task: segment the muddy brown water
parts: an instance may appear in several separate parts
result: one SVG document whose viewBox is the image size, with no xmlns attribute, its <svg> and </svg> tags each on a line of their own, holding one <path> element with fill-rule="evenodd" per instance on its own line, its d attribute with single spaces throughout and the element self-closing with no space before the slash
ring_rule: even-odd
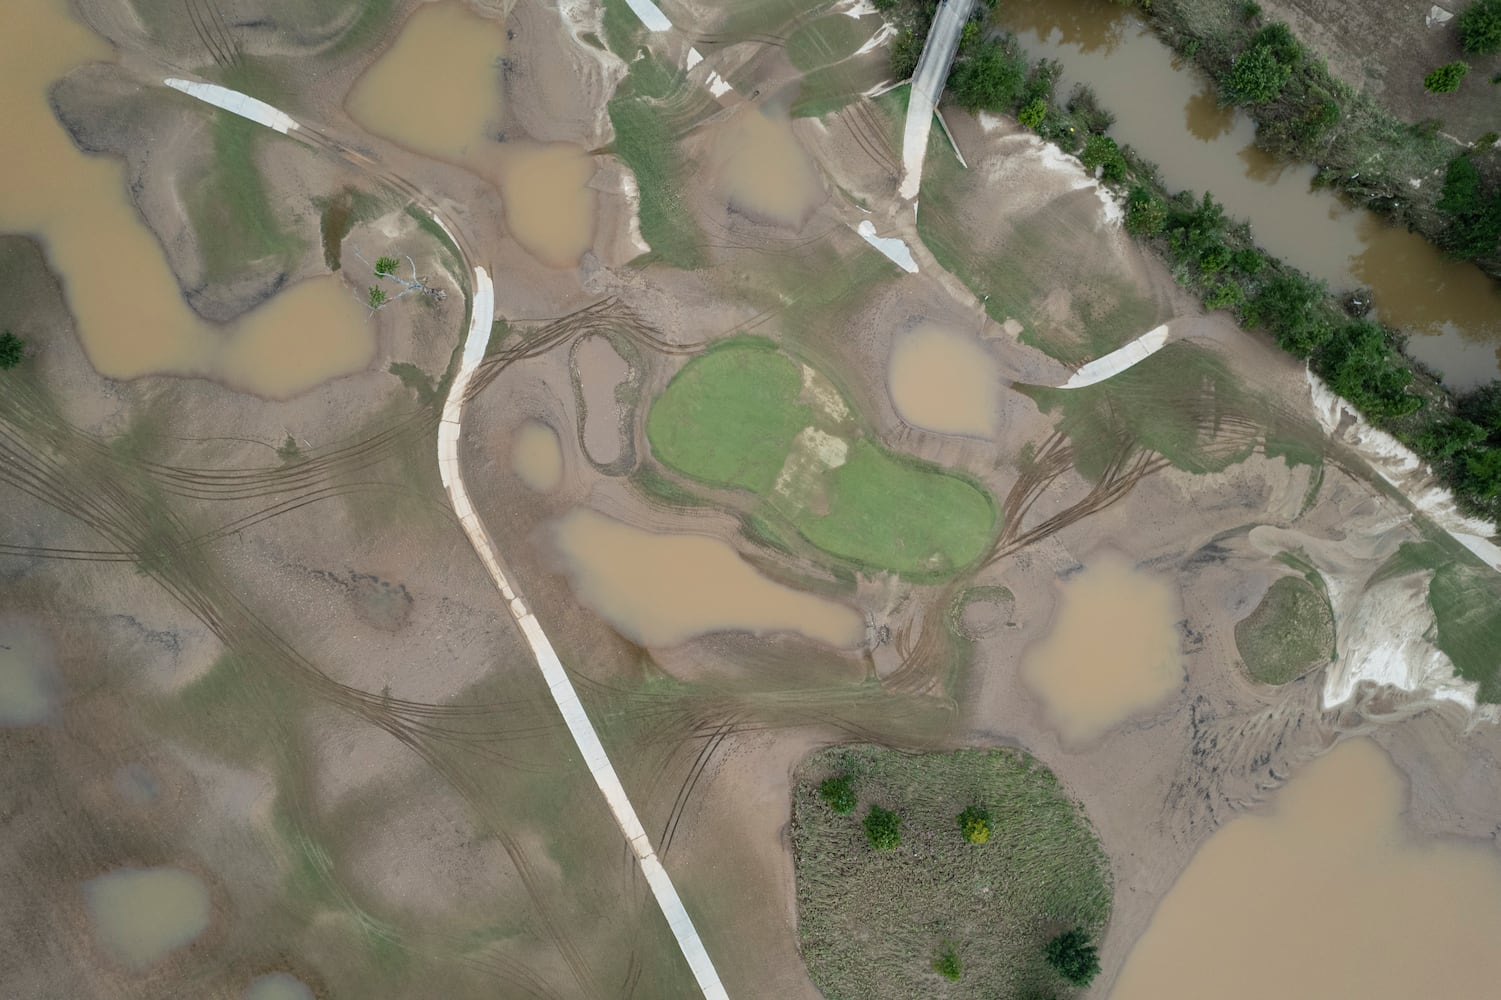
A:
<svg viewBox="0 0 1501 1000">
<path fill-rule="evenodd" d="M 1161 903 L 1148 928 L 1130 954 L 1111 1000 L 1139 1000 L 1212 995 L 1220 1000 L 1262 1000 L 1269 997 L 1356 997 L 1366 1000 L 1495 997 L 1501 977 L 1501 863 L 1493 850 L 1473 844 L 1415 839 L 1403 820 L 1406 794 L 1402 775 L 1376 743 L 1362 739 L 1344 743 L 1297 775 L 1275 796 L 1270 813 L 1237 818 L 1211 837 Z"/>
<path fill-rule="evenodd" d="M 503 67 L 508 42 L 503 22 L 477 15 L 460 2 L 443 2 L 426 5 L 410 17 L 394 43 L 358 81 L 345 105 L 351 116 L 365 128 L 419 152 L 463 166 L 495 184 L 500 189 L 507 226 L 519 244 L 542 263 L 556 267 L 574 267 L 593 242 L 595 194 L 588 185 L 595 172 L 594 160 L 581 148 L 567 143 L 534 143 L 506 137 Z"/>
<path fill-rule="evenodd" d="M 723 541 L 702 535 L 656 533 L 633 527 L 584 507 L 566 514 L 557 525 L 556 542 L 567 563 L 570 581 L 580 600 L 630 639 L 649 646 L 672 646 L 704 634 L 723 631 L 748 631 L 759 634 L 794 632 L 837 646 L 851 647 L 862 638 L 864 625 L 862 617 L 845 605 L 779 584 L 762 575 Z"/>
<path fill-rule="evenodd" d="M 527 487 L 537 492 L 547 493 L 556 489 L 561 481 L 563 468 L 563 456 L 558 435 L 551 427 L 539 421 L 528 420 L 517 429 L 512 446 L 512 469 Z"/>
<path fill-rule="evenodd" d="M 134 969 L 144 969 L 196 939 L 210 924 L 210 899 L 206 888 L 198 877 L 174 867 L 142 869 L 121 869 L 90 880 L 84 887 L 90 916 L 98 940 L 117 961 Z"/>
<path fill-rule="evenodd" d="M 605 337 L 594 336 L 581 340 L 574 353 L 585 411 L 583 436 L 585 449 L 592 460 L 601 465 L 609 465 L 620 457 L 623 445 L 620 413 L 616 395 L 617 388 L 629 377 L 630 367 Z"/>
<path fill-rule="evenodd" d="M 904 420 L 916 426 L 941 433 L 988 437 L 996 432 L 999 404 L 1000 383 L 997 364 L 976 338 L 926 323 L 896 338 L 890 357 L 889 386 L 894 405 Z"/>
<path fill-rule="evenodd" d="M 1057 613 L 1047 636 L 1027 651 L 1022 664 L 1022 678 L 1043 702 L 1049 721 L 1069 743 L 1090 741 L 1118 723 L 1165 700 L 1179 685 L 1183 678 L 1176 627 L 1178 595 L 1169 580 L 1136 570 L 1127 559 L 1114 552 L 1093 556 L 1085 568 L 1061 586 Z"/>
<path fill-rule="evenodd" d="M 747 106 L 716 129 L 712 159 L 722 192 L 736 208 L 749 214 L 791 226 L 800 226 L 823 193 L 813 163 L 796 138 L 788 117 L 760 107 Z"/>
<path fill-rule="evenodd" d="M 1468 388 L 1501 374 L 1501 287 L 1470 264 L 1450 260 L 1420 236 L 1388 224 L 1367 210 L 1348 207 L 1332 191 L 1312 189 L 1313 167 L 1282 163 L 1254 146 L 1254 123 L 1243 112 L 1219 108 L 1213 83 L 1186 63 L 1122 7 L 1102 0 L 1012 0 L 998 7 L 998 24 L 1017 34 L 1030 55 L 1056 59 L 1065 67 L 1060 96 L 1078 81 L 1093 86 L 1103 105 L 1118 116 L 1110 134 L 1157 164 L 1168 188 L 1211 192 L 1234 216 L 1250 220 L 1257 240 L 1271 253 L 1325 281 L 1335 290 L 1370 286 L 1379 319 L 1412 333 L 1410 352 L 1439 371 L 1456 388 Z M 1442 184 L 1442 178 L 1421 178 L 1423 184 Z"/>
<path fill-rule="evenodd" d="M 69 15 L 66 0 L 17 0 L 6 7 L 6 29 L 0 33 L 0 101 L 11 140 L 0 158 L 0 231 L 33 234 L 43 239 L 49 264 L 60 277 L 87 357 L 100 374 L 123 380 L 153 373 L 208 376 L 256 393 L 284 399 L 333 377 L 362 370 L 374 356 L 374 331 L 363 310 L 337 276 L 301 282 L 226 328 L 209 325 L 187 307 L 162 249 L 128 198 L 124 166 L 118 159 L 81 154 L 51 111 L 47 90 L 75 66 L 112 58 L 112 49 Z"/>
</svg>

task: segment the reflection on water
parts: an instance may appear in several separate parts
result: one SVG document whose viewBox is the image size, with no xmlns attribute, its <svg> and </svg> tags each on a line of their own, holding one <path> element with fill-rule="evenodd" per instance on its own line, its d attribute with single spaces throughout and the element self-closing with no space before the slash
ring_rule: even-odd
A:
<svg viewBox="0 0 1501 1000">
<path fill-rule="evenodd" d="M 190 873 L 174 868 L 122 869 L 94 878 L 85 884 L 85 892 L 96 935 L 107 950 L 120 962 L 134 969 L 144 969 L 198 937 L 209 926 L 210 908 L 208 892 L 200 880 Z"/>
<path fill-rule="evenodd" d="M 1366 739 L 1342 744 L 1293 778 L 1276 796 L 1271 814 L 1239 817 L 1211 837 L 1169 893 L 1127 961 L 1111 1000 L 1156 1000 L 1213 995 L 1218 1000 L 1263 1000 L 1275 997 L 1359 998 L 1363 1000 L 1495 997 L 1501 976 L 1501 866 L 1492 850 L 1451 842 L 1415 842 L 1401 821 L 1405 795 L 1401 775 L 1381 749 Z"/>
<path fill-rule="evenodd" d="M 571 583 L 580 600 L 600 614 L 624 635 L 646 646 L 670 646 L 715 631 L 797 632 L 835 646 L 853 646 L 863 634 L 863 619 L 850 607 L 778 584 L 763 576 L 723 541 L 700 535 L 658 534 L 633 527 L 581 507 L 560 520 L 555 538 L 568 564 Z"/>
<path fill-rule="evenodd" d="M 88 359 L 103 376 L 126 379 L 153 373 L 204 375 L 222 379 L 237 387 L 275 397 L 292 396 L 334 376 L 363 369 L 374 355 L 374 336 L 363 312 L 338 277 L 324 277 L 301 283 L 227 328 L 211 327 L 188 309 L 162 250 L 128 199 L 123 165 L 117 159 L 81 154 L 53 115 L 48 100 L 48 88 L 76 65 L 112 58 L 110 47 L 70 17 L 65 0 L 15 0 L 6 7 L 6 28 L 0 32 L 0 100 L 10 141 L 0 159 L 0 231 L 35 234 L 43 239 L 49 264 L 59 274 Z"/>
<path fill-rule="evenodd" d="M 389 138 L 414 150 L 460 164 L 499 187 L 507 225 L 515 240 L 542 263 L 560 268 L 574 266 L 593 242 L 595 197 L 588 185 L 595 171 L 593 160 L 582 148 L 562 143 L 543 144 L 504 139 L 503 63 L 508 41 L 503 23 L 478 15 L 459 2 L 427 4 L 410 17 L 393 46 L 359 79 L 346 104 L 350 115 L 369 131 Z"/>
<path fill-rule="evenodd" d="M 1043 699 L 1050 721 L 1070 743 L 1091 740 L 1121 721 L 1166 699 L 1182 682 L 1178 634 L 1174 626 L 1177 602 L 1175 590 L 1166 580 L 1137 571 L 1119 554 L 1105 553 L 1092 558 L 1088 566 L 1061 587 L 1059 608 L 1047 637 L 1027 652 L 1022 667 L 1023 680 Z"/>
<path fill-rule="evenodd" d="M 1370 212 L 1350 209 L 1330 191 L 1312 189 L 1313 166 L 1281 162 L 1254 146 L 1255 125 L 1245 113 L 1216 107 L 1213 85 L 1192 67 L 1176 62 L 1170 49 L 1120 7 L 1103 0 L 1011 0 L 998 8 L 998 23 L 1019 35 L 1030 54 L 1057 59 L 1064 67 L 1063 93 L 1076 81 L 1091 85 L 1117 120 L 1111 134 L 1157 164 L 1168 189 L 1210 190 L 1233 216 L 1249 219 L 1257 239 L 1268 251 L 1339 289 L 1371 286 L 1379 319 L 1413 333 L 1411 353 L 1441 371 L 1453 387 L 1468 387 L 1500 374 L 1495 353 L 1501 341 L 1501 287 L 1472 265 L 1450 260 L 1423 238 L 1388 224 Z M 1479 369 L 1465 339 L 1487 343 L 1486 364 Z"/>
<path fill-rule="evenodd" d="M 942 433 L 978 436 L 995 434 L 999 404 L 999 375 L 993 358 L 974 338 L 926 324 L 897 338 L 891 350 L 889 381 L 893 402 L 901 417 L 913 425 Z"/>
<path fill-rule="evenodd" d="M 715 139 L 714 168 L 731 203 L 740 210 L 792 226 L 800 225 L 814 206 L 820 193 L 819 181 L 812 162 L 793 134 L 790 120 L 784 115 L 774 115 L 759 107 L 744 109 L 718 128 Z"/>
<path fill-rule="evenodd" d="M 546 493 L 556 489 L 562 478 L 562 452 L 557 434 L 551 427 L 538 421 L 528 420 L 517 430 L 512 447 L 512 469 L 531 490 Z"/>
</svg>

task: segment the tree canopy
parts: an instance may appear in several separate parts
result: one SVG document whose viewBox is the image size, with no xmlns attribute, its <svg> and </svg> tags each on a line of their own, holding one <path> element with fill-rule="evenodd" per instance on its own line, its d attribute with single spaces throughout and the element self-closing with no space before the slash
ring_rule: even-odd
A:
<svg viewBox="0 0 1501 1000">
<path fill-rule="evenodd" d="M 893 811 L 884 809 L 878 805 L 873 804 L 863 822 L 864 829 L 871 846 L 879 850 L 889 850 L 899 846 L 901 841 L 899 828 L 901 820 L 899 815 Z"/>
<path fill-rule="evenodd" d="M 1292 67 L 1280 61 L 1273 46 L 1265 43 L 1252 46 L 1236 58 L 1230 70 L 1221 81 L 1222 92 L 1227 102 L 1236 105 L 1248 105 L 1269 102 L 1277 97 L 1292 76 Z"/>
<path fill-rule="evenodd" d="M 24 341 L 12 332 L 7 330 L 0 334 L 0 369 L 8 370 L 17 367 L 24 358 Z"/>
<path fill-rule="evenodd" d="M 832 811 L 838 814 L 847 814 L 852 812 L 858 804 L 852 777 L 846 773 L 825 779 L 819 786 L 819 795 Z"/>
<path fill-rule="evenodd" d="M 1457 27 L 1462 49 L 1470 54 L 1489 54 L 1501 51 L 1501 0 L 1478 0 L 1457 16 Z"/>
<path fill-rule="evenodd" d="M 1424 76 L 1424 88 L 1432 93 L 1448 93 L 1456 90 L 1469 70 L 1469 65 L 1461 61 L 1456 61 L 1437 67 Z"/>
<path fill-rule="evenodd" d="M 1097 947 L 1090 942 L 1088 934 L 1082 928 L 1075 928 L 1055 936 L 1045 947 L 1045 957 L 1048 963 L 1070 983 L 1081 986 L 1088 985 L 1100 972 Z"/>
</svg>

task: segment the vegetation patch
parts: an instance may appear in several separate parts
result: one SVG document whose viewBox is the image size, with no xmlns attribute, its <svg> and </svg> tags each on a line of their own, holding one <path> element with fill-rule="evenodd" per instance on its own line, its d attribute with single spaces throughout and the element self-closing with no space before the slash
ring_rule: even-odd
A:
<svg viewBox="0 0 1501 1000">
<path fill-rule="evenodd" d="M 1006 749 L 915 755 L 867 745 L 833 748 L 811 756 L 799 770 L 794 790 L 793 827 L 801 948 L 813 981 L 829 1000 L 878 1000 L 932 996 L 1067 997 L 1076 994 L 1072 983 L 1048 962 L 1048 943 L 1064 932 L 1078 929 L 1087 939 L 1098 934 L 1111 913 L 1111 883 L 1107 861 L 1082 810 L 1064 795 L 1052 773 L 1022 752 Z M 850 775 L 859 801 L 880 814 L 898 815 L 900 846 L 876 850 L 868 838 L 861 815 L 835 812 L 818 793 L 820 782 L 830 775 Z M 968 836 L 955 817 L 983 812 L 988 835 L 979 841 Z"/>
<path fill-rule="evenodd" d="M 1283 684 L 1332 659 L 1335 651 L 1335 632 L 1332 614 L 1326 596 L 1309 581 L 1298 577 L 1282 577 L 1273 583 L 1255 610 L 1235 626 L 1236 644 L 1251 676 L 1262 683 L 1274 685 Z"/>
<path fill-rule="evenodd" d="M 889 452 L 862 435 L 843 398 L 828 381 L 775 349 L 769 342 L 737 337 L 688 362 L 653 404 L 645 425 L 654 456 L 670 469 L 704 484 L 748 490 L 760 500 L 756 513 L 785 519 L 812 545 L 855 566 L 925 579 L 946 578 L 979 558 L 997 530 L 998 512 L 993 498 L 982 487 L 925 462 Z"/>
<path fill-rule="evenodd" d="M 284 228 L 271 203 L 256 158 L 257 149 L 270 133 L 258 124 L 224 111 L 214 111 L 212 133 L 213 159 L 209 171 L 184 191 L 184 198 L 203 256 L 206 278 L 211 281 L 233 277 L 248 263 L 270 259 L 280 267 L 288 267 L 302 252 L 302 242 Z"/>
</svg>

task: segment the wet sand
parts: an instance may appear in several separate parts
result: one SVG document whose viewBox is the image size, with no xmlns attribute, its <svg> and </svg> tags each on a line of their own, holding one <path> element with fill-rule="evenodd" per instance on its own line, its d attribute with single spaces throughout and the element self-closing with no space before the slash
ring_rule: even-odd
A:
<svg viewBox="0 0 1501 1000">
<path fill-rule="evenodd" d="M 629 638 L 646 645 L 671 646 L 714 631 L 749 631 L 758 634 L 796 632 L 832 645 L 848 647 L 858 642 L 864 630 L 860 616 L 849 607 L 778 584 L 761 575 L 725 542 L 702 535 L 653 533 L 627 525 L 582 507 L 564 516 L 557 525 L 556 540 L 569 566 L 570 581 L 579 598 Z"/>
<path fill-rule="evenodd" d="M 1022 667 L 1024 681 L 1043 701 L 1050 722 L 1068 741 L 1078 743 L 1096 738 L 1118 723 L 1165 700 L 1182 682 L 1178 633 L 1174 627 L 1177 599 L 1175 589 L 1165 580 L 1138 571 L 1119 554 L 1107 553 L 1092 557 L 1085 568 L 1061 587 L 1059 608 L 1048 635 L 1025 655 Z"/>
<path fill-rule="evenodd" d="M 518 428 L 512 446 L 512 469 L 527 487 L 537 492 L 546 493 L 556 489 L 562 478 L 563 458 L 558 436 L 551 427 L 538 421 L 527 421 Z"/>
<path fill-rule="evenodd" d="M 333 377 L 362 370 L 374 356 L 374 331 L 352 294 L 337 277 L 318 278 L 298 284 L 224 329 L 211 326 L 189 310 L 156 237 L 145 227 L 127 195 L 124 167 L 117 159 L 81 154 L 51 111 L 47 89 L 76 65 L 112 58 L 110 47 L 69 16 L 64 0 L 20 0 L 7 8 L 7 30 L 0 34 L 0 96 L 14 141 L 0 160 L 0 231 L 40 235 L 51 267 L 60 275 L 87 357 L 99 373 L 126 380 L 153 373 L 208 376 L 252 392 L 278 398 L 291 397 Z"/>
<path fill-rule="evenodd" d="M 1212 994 L 1221 1000 L 1261 1000 L 1268 997 L 1357 997 L 1363 1000 L 1411 1000 L 1416 997 L 1479 998 L 1494 996 L 1501 977 L 1501 957 L 1494 945 L 1501 936 L 1501 863 L 1492 850 L 1477 845 L 1414 840 L 1403 822 L 1406 793 L 1402 776 L 1382 750 L 1368 739 L 1346 742 L 1296 776 L 1276 796 L 1271 814 L 1237 818 L 1208 841 L 1164 900 L 1129 957 L 1112 1000 L 1151 1000 Z"/>
<path fill-rule="evenodd" d="M 889 385 L 894 405 L 902 417 L 913 425 L 942 433 L 988 437 L 997 431 L 1000 384 L 996 362 L 975 338 L 926 324 L 897 338 L 892 349 L 889 370 Z"/>
</svg>

